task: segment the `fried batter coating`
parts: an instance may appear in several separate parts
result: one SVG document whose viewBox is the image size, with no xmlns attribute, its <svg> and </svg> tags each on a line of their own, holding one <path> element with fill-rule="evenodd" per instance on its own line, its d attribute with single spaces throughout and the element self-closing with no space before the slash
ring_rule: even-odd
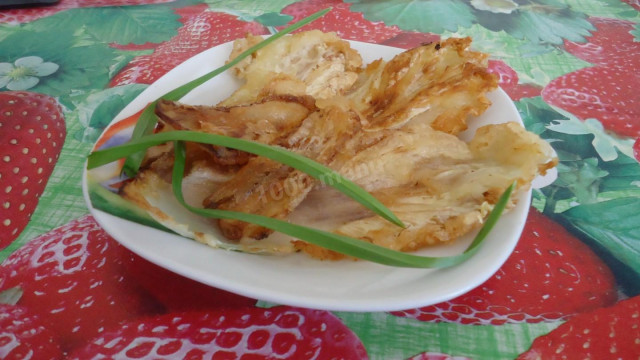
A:
<svg viewBox="0 0 640 360">
<path fill-rule="evenodd" d="M 407 227 L 402 229 L 377 216 L 360 212 L 360 218 L 349 220 L 333 229 L 337 233 L 365 240 L 392 249 L 402 251 L 412 251 L 434 244 L 451 241 L 481 226 L 501 194 L 513 181 L 517 181 L 518 192 L 528 189 L 532 180 L 539 174 L 543 174 L 557 163 L 551 147 L 536 135 L 527 131 L 517 123 L 509 122 L 502 124 L 485 126 L 478 129 L 474 138 L 467 144 L 455 137 L 441 132 L 425 129 L 415 133 L 394 137 L 395 149 L 383 143 L 368 149 L 370 157 L 360 156 L 354 160 L 370 169 L 382 169 L 379 173 L 389 174 L 383 167 L 392 168 L 394 173 L 400 174 L 390 179 L 388 174 L 384 181 L 371 181 L 372 173 L 352 179 L 359 185 L 363 186 L 400 218 Z M 303 242 L 297 242 L 297 247 L 315 256 L 336 259 L 343 256 Z M 332 211 L 328 204 L 323 204 L 320 212 Z M 412 154 L 411 160 L 403 161 L 408 153 Z M 309 215 L 313 211 L 300 209 Z M 304 203 L 300 207 L 315 205 Z M 339 206 L 349 206 L 342 202 Z M 514 206 L 513 199 L 509 206 Z"/>
<path fill-rule="evenodd" d="M 268 159 L 258 157 L 252 159 L 231 179 L 213 190 L 211 195 L 204 200 L 204 207 L 253 213 L 285 220 L 312 189 L 317 180 L 302 172 Z M 353 113 L 346 112 L 339 108 L 334 107 L 323 109 L 313 113 L 305 119 L 297 131 L 291 134 L 285 142 L 288 149 L 331 167 L 338 167 L 355 154 L 351 149 L 355 147 L 350 143 L 354 140 L 352 135 L 360 132 L 360 119 Z M 217 222 L 222 232 L 229 239 L 237 240 L 247 237 L 258 239 L 268 236 L 272 231 L 262 227 L 240 221 L 223 219 Z"/>
<path fill-rule="evenodd" d="M 312 30 L 285 37 L 257 51 L 250 57 L 246 58 L 233 68 L 234 74 L 240 79 L 245 80 L 245 84 L 219 105 L 232 105 L 253 103 L 265 94 L 286 93 L 300 95 L 300 90 L 304 88 L 304 93 L 312 96 L 317 99 L 327 99 L 342 94 L 354 84 L 362 66 L 362 59 L 359 53 L 351 48 L 348 42 L 339 38 L 335 33 L 324 33 L 318 30 Z M 263 40 L 262 37 L 250 35 L 236 41 L 229 59 L 232 59 L 252 46 Z"/>
<path fill-rule="evenodd" d="M 430 245 L 454 240 L 481 226 L 501 194 L 514 180 L 518 182 L 518 191 L 527 190 L 531 182 L 539 173 L 543 174 L 557 162 L 549 145 L 534 134 L 526 131 L 521 125 L 511 122 L 502 124 L 485 126 L 478 129 L 475 136 L 468 144 L 451 135 L 428 128 L 406 132 L 402 129 L 398 130 L 398 136 L 393 136 L 359 154 L 349 166 L 358 164 L 371 171 L 359 174 L 351 179 L 369 191 L 399 217 L 407 227 L 400 228 L 371 213 L 353 211 L 352 218 L 329 220 L 325 217 L 322 222 L 334 224 L 333 232 L 357 238 L 399 251 L 413 251 Z M 299 208 L 307 216 L 323 216 L 334 211 L 336 205 L 304 203 Z M 315 257 L 337 259 L 342 255 L 300 241 L 295 246 Z M 357 206 L 344 199 L 338 206 L 356 209 Z M 513 199 L 509 206 L 514 206 Z"/>
<path fill-rule="evenodd" d="M 485 111 L 491 104 L 485 94 L 497 88 L 497 79 L 487 71 L 487 55 L 469 50 L 472 40 L 454 38 L 408 50 L 387 61 L 377 60 L 363 69 L 361 56 L 335 35 L 311 31 L 286 37 L 259 51 L 236 66 L 233 72 L 246 83 L 227 99 L 213 107 L 191 106 L 170 102 L 159 102 L 157 112 L 166 129 L 187 129 L 243 138 L 283 147 L 324 164 L 367 190 L 393 211 L 408 226 L 402 229 L 375 215 L 354 201 L 306 174 L 270 160 L 223 148 L 189 144 L 186 182 L 199 188 L 185 190 L 190 202 L 198 206 L 259 214 L 332 231 L 400 251 L 410 251 L 463 236 L 482 224 L 503 190 L 516 180 L 518 192 L 528 189 L 532 180 L 557 163 L 548 144 L 516 123 L 482 126 L 468 144 L 457 137 L 474 117 Z M 217 227 L 227 239 L 278 253 L 288 246 L 271 244 L 282 239 L 294 248 L 321 259 L 340 259 L 342 255 L 296 239 L 289 239 L 259 226 L 231 220 L 220 220 Z M 154 204 L 152 186 L 167 187 L 172 158 L 167 148 L 159 147 L 148 153 L 147 167 L 124 190 L 125 196 L 144 205 L 159 218 L 165 213 Z M 232 58 L 263 38 L 249 36 L 235 42 Z M 190 235 L 213 246 L 220 246 L 201 232 Z M 170 215 L 166 221 L 179 227 Z"/>
<path fill-rule="evenodd" d="M 260 101 L 251 105 L 226 107 L 214 106 L 194 106 L 166 100 L 160 100 L 156 106 L 156 113 L 162 123 L 174 129 L 198 131 L 214 134 L 223 135 L 270 144 L 278 144 L 299 127 L 302 121 L 315 109 L 314 100 L 308 96 L 300 96 L 282 95 L 264 98 Z M 223 165 L 241 165 L 247 163 L 251 155 L 244 152 L 219 146 L 201 145 L 208 150 L 216 163 Z"/>
<path fill-rule="evenodd" d="M 375 130 L 400 127 L 418 115 L 417 121 L 428 123 L 435 129 L 456 135 L 467 128 L 466 122 L 468 117 L 480 115 L 490 106 L 490 101 L 485 97 L 486 93 L 497 88 L 497 79 L 487 71 L 487 55 L 469 50 L 471 38 L 451 38 L 442 42 L 423 45 L 406 51 L 396 56 L 388 62 L 378 60 L 368 65 L 365 71 L 360 74 L 358 81 L 346 96 L 354 101 L 354 108 L 361 113 L 369 122 L 368 130 Z"/>
</svg>

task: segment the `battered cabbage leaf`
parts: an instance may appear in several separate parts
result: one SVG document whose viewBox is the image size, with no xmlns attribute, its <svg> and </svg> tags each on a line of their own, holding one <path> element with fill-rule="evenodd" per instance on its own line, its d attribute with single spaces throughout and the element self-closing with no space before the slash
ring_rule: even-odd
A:
<svg viewBox="0 0 640 360">
<path fill-rule="evenodd" d="M 380 218 L 326 185 L 333 179 L 316 180 L 301 172 L 270 160 L 252 156 L 230 149 L 188 143 L 186 175 L 183 185 L 186 200 L 193 206 L 248 212 L 288 220 L 354 237 L 400 251 L 411 251 L 437 243 L 451 241 L 481 226 L 503 190 L 516 180 L 516 193 L 528 189 L 532 180 L 556 164 L 554 153 L 547 143 L 515 122 L 480 127 L 471 141 L 465 142 L 456 136 L 492 104 L 485 94 L 497 88 L 497 79 L 487 71 L 487 55 L 469 50 L 471 40 L 454 38 L 408 50 L 387 61 L 377 60 L 363 68 L 360 55 L 334 35 L 312 31 L 286 37 L 264 48 L 234 68 L 234 75 L 246 82 L 236 92 L 216 106 L 192 106 L 170 102 L 159 102 L 157 109 L 162 129 L 188 129 L 249 139 L 286 148 L 324 164 L 369 191 L 396 214 L 407 227 L 400 228 Z M 341 255 L 296 239 L 290 239 L 259 226 L 238 221 L 201 219 L 174 208 L 170 200 L 170 171 L 173 161 L 170 144 L 149 151 L 142 171 L 122 190 L 124 196 L 142 206 L 168 227 L 212 246 L 244 251 L 283 252 L 301 250 L 321 259 L 339 259 Z M 232 57 L 260 39 L 249 36 L 236 42 Z M 214 221 L 218 226 L 208 230 Z"/>
</svg>

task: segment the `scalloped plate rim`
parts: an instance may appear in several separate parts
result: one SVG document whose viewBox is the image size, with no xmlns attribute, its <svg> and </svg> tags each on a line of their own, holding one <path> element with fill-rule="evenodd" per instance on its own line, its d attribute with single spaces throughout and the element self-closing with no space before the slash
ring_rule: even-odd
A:
<svg viewBox="0 0 640 360">
<path fill-rule="evenodd" d="M 282 258 L 271 256 L 238 253 L 212 248 L 194 241 L 154 229 L 108 214 L 93 207 L 88 195 L 86 166 L 82 184 L 85 200 L 91 213 L 99 224 L 118 242 L 136 254 L 162 267 L 193 280 L 242 295 L 273 303 L 334 311 L 370 312 L 375 311 L 394 311 L 427 306 L 454 298 L 483 283 L 499 269 L 514 249 L 524 227 L 530 204 L 531 190 L 521 193 L 518 198 L 518 203 L 510 212 L 503 215 L 476 255 L 462 264 L 447 269 L 416 269 L 396 268 L 360 261 L 320 262 L 300 253 Z M 187 81 L 214 69 L 224 63 L 232 46 L 230 42 L 209 49 L 185 61 L 153 83 L 119 113 L 109 126 L 135 113 L 149 102 Z M 501 88 L 489 94 L 493 104 L 479 119 L 481 124 L 511 121 L 522 122 L 516 107 Z M 238 84 L 225 72 L 185 96 L 182 101 L 193 104 L 212 104 L 231 94 L 218 94 L 217 100 L 208 95 L 204 98 L 206 90 L 220 90 L 219 82 Z M 354 41 L 350 41 L 353 47 L 360 51 L 366 63 L 380 57 L 388 59 L 403 49 Z M 442 245 L 417 252 L 426 255 L 459 253 L 471 240 L 472 234 L 449 245 Z"/>
</svg>

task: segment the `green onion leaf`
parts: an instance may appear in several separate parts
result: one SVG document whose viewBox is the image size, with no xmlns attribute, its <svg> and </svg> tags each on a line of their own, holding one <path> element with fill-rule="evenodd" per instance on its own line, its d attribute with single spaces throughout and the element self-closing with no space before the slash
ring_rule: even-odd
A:
<svg viewBox="0 0 640 360">
<path fill-rule="evenodd" d="M 92 169 L 122 158 L 126 158 L 123 170 L 129 177 L 134 177 L 137 173 L 145 152 L 149 147 L 173 141 L 175 154 L 174 165 L 172 176 L 172 188 L 175 196 L 184 207 L 198 215 L 221 219 L 232 219 L 252 223 L 348 256 L 392 266 L 422 268 L 440 268 L 456 265 L 466 260 L 475 253 L 495 224 L 506 206 L 512 192 L 515 188 L 515 182 L 503 193 L 472 243 L 462 254 L 445 257 L 427 257 L 414 255 L 393 250 L 364 241 L 259 215 L 214 209 L 206 209 L 193 207 L 185 203 L 182 192 L 182 180 L 184 175 L 185 161 L 184 141 L 188 141 L 228 147 L 266 157 L 304 172 L 321 181 L 329 181 L 330 185 L 359 202 L 377 214 L 397 225 L 404 227 L 403 223 L 385 206 L 363 189 L 325 166 L 303 156 L 278 147 L 226 136 L 190 131 L 171 131 L 152 134 L 157 122 L 155 107 L 158 100 L 148 104 L 139 118 L 130 141 L 124 144 L 106 149 L 95 151 L 88 156 L 87 168 Z M 195 88 L 235 65 L 243 59 L 277 39 L 302 27 L 327 13 L 331 9 L 325 9 L 314 14 L 253 46 L 225 65 L 203 76 L 164 94 L 160 99 L 178 100 Z"/>
<path fill-rule="evenodd" d="M 227 147 L 266 157 L 299 170 L 321 181 L 332 180 L 327 182 L 331 186 L 342 192 L 384 218 L 399 226 L 404 227 L 403 223 L 385 206 L 378 200 L 359 186 L 327 167 L 301 155 L 279 147 L 231 137 L 194 131 L 177 130 L 142 136 L 136 140 L 132 140 L 124 144 L 101 150 L 95 151 L 88 156 L 88 170 L 117 160 L 136 153 L 141 152 L 150 147 L 172 141 L 188 141 Z"/>
<path fill-rule="evenodd" d="M 174 147 L 175 156 L 172 177 L 172 188 L 177 200 L 186 208 L 197 215 L 221 219 L 233 219 L 253 223 L 327 249 L 335 251 L 345 255 L 389 266 L 419 268 L 442 268 L 456 265 L 461 263 L 473 255 L 477 250 L 495 224 L 504 209 L 515 186 L 515 182 L 503 193 L 483 226 L 471 244 L 462 254 L 445 257 L 430 257 L 414 255 L 393 250 L 364 241 L 324 231 L 314 229 L 259 215 L 214 209 L 203 209 L 190 206 L 185 202 L 182 191 L 182 180 L 184 175 L 185 159 L 184 143 L 176 140 Z"/>
<path fill-rule="evenodd" d="M 136 139 L 148 134 L 151 134 L 155 128 L 157 121 L 155 114 L 156 101 L 154 101 L 145 108 L 138 119 L 132 133 L 132 139 Z M 144 152 L 138 152 L 126 158 L 123 166 L 123 170 L 126 175 L 133 178 L 137 172 L 144 157 Z"/>
<path fill-rule="evenodd" d="M 325 15 L 332 8 L 327 8 L 313 14 L 269 37 L 257 44 L 251 47 L 226 64 L 163 95 L 159 98 L 174 101 L 178 100 L 195 88 L 230 68 L 234 66 L 245 58 L 276 40 L 292 32 Z M 138 120 L 132 134 L 132 139 L 134 140 L 144 135 L 150 134 L 155 128 L 157 121 L 155 114 L 155 107 L 159 99 L 148 104 Z M 124 173 L 130 177 L 134 177 L 137 172 L 144 156 L 144 152 L 139 152 L 129 155 L 125 161 L 123 168 Z"/>
</svg>

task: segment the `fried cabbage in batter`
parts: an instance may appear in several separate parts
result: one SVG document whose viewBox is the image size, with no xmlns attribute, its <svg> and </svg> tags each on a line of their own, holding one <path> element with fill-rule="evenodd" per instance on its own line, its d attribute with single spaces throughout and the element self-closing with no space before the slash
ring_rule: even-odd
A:
<svg viewBox="0 0 640 360">
<path fill-rule="evenodd" d="M 159 101 L 156 112 L 160 120 L 159 130 L 186 129 L 243 138 L 286 148 L 324 164 L 367 190 L 393 211 L 407 227 L 400 228 L 377 216 L 327 185 L 332 179 L 317 180 L 299 171 L 269 160 L 231 149 L 191 143 L 187 148 L 187 169 L 183 185 L 186 199 L 193 206 L 248 212 L 290 221 L 331 231 L 401 251 L 412 251 L 434 244 L 452 241 L 480 227 L 503 190 L 516 180 L 518 192 L 528 190 L 534 178 L 555 166 L 557 161 L 550 145 L 515 122 L 480 127 L 469 143 L 457 136 L 492 104 L 485 95 L 497 88 L 497 79 L 487 71 L 487 54 L 470 50 L 471 38 L 454 38 L 404 51 L 388 61 L 378 60 L 364 66 L 359 53 L 334 34 L 311 31 L 285 37 L 258 51 L 235 67 L 232 72 L 245 83 L 228 98 L 214 106 L 194 106 L 168 101 Z M 170 187 L 170 176 L 173 160 L 171 144 L 149 149 L 141 172 L 122 189 L 122 195 L 145 209 L 163 224 L 181 234 L 216 247 L 253 252 L 281 253 L 303 251 L 319 259 L 340 259 L 342 255 L 255 225 L 233 220 L 214 220 L 199 218 L 176 205 Z M 231 58 L 263 39 L 250 35 L 235 42 Z"/>
</svg>

